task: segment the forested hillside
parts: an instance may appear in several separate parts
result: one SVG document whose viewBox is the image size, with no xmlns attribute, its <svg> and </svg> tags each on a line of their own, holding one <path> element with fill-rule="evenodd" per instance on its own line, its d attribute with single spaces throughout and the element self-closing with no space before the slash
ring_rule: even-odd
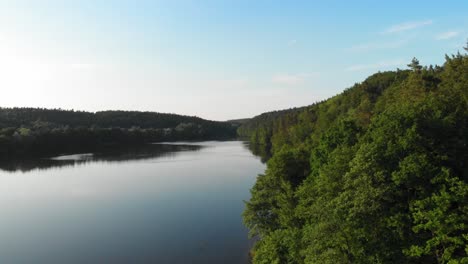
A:
<svg viewBox="0 0 468 264">
<path fill-rule="evenodd" d="M 0 158 L 8 158 L 19 156 L 33 156 L 68 152 L 91 151 L 96 148 L 104 146 L 180 140 L 206 140 L 235 138 L 238 124 L 223 122 L 209 121 L 196 117 L 150 112 L 122 111 L 106 111 L 93 113 L 80 111 L 71 111 L 52 109 L 26 108 L 0 108 Z"/>
<path fill-rule="evenodd" d="M 252 251 L 253 263 L 468 263 L 468 56 L 464 53 L 446 57 L 445 65 L 424 67 L 415 59 L 408 65 L 410 69 L 377 73 L 332 98 L 307 107 L 263 114 L 242 125 L 238 131 L 240 135 L 249 136 L 252 144 L 260 145 L 273 155 L 268 161 L 265 174 L 258 177 L 244 213 L 244 221 L 252 235 L 259 239 Z"/>
</svg>

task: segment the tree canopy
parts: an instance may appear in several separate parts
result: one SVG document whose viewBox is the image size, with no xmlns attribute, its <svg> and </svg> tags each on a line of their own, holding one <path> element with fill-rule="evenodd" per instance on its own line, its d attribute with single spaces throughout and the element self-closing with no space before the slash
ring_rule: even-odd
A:
<svg viewBox="0 0 468 264">
<path fill-rule="evenodd" d="M 96 148 L 112 145 L 139 144 L 154 142 L 182 140 L 200 140 L 231 139 L 236 137 L 236 130 L 239 125 L 238 123 L 210 121 L 196 117 L 152 112 L 124 111 L 104 111 L 95 113 L 69 110 L 33 108 L 0 108 L 0 158 L 6 159 L 14 157 L 35 156 L 72 152 L 91 151 Z"/>
<path fill-rule="evenodd" d="M 250 142 L 264 147 L 273 156 L 268 160 L 266 173 L 258 177 L 244 212 L 244 221 L 251 234 L 259 239 L 252 252 L 253 263 L 468 263 L 468 56 L 464 54 L 447 56 L 444 65 L 423 67 L 416 58 L 408 65 L 411 69 L 377 73 L 332 98 L 306 107 L 263 114 L 243 124 L 238 130 L 239 134 L 250 137 Z"/>
</svg>

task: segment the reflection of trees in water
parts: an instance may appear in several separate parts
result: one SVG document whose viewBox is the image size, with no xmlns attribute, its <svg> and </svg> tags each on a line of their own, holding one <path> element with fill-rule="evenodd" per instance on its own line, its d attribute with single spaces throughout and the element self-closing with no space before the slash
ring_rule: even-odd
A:
<svg viewBox="0 0 468 264">
<path fill-rule="evenodd" d="M 180 154 L 180 152 L 193 151 L 200 151 L 205 146 L 187 144 L 146 144 L 148 145 L 106 148 L 97 150 L 92 154 L 80 154 L 67 156 L 63 156 L 55 158 L 30 159 L 26 160 L 16 160 L 0 161 L 0 170 L 12 172 L 20 171 L 25 172 L 37 169 L 44 170 L 56 167 L 65 167 L 78 165 L 95 162 L 121 162 L 137 160 L 144 160 L 167 157 L 174 157 Z"/>
<path fill-rule="evenodd" d="M 271 153 L 269 148 L 267 146 L 259 144 L 255 144 L 248 142 L 244 142 L 243 146 L 256 156 L 260 157 L 262 163 L 266 163 L 271 157 Z"/>
</svg>

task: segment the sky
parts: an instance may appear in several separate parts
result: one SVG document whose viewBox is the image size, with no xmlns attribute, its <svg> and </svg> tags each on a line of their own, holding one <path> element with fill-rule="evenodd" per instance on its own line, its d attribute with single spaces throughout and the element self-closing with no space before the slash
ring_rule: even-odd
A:
<svg viewBox="0 0 468 264">
<path fill-rule="evenodd" d="M 462 50 L 468 38 L 468 0 L 454 1 L 310 1 L 238 0 L 234 1 L 126 0 L 0 0 L 0 107 L 44 107 L 92 111 L 111 110 L 137 110 L 194 115 L 213 120 L 223 120 L 252 117 L 263 112 L 307 105 L 331 97 L 376 72 L 404 68 L 415 56 L 424 65 L 444 63 L 444 54 L 452 54 Z"/>
</svg>

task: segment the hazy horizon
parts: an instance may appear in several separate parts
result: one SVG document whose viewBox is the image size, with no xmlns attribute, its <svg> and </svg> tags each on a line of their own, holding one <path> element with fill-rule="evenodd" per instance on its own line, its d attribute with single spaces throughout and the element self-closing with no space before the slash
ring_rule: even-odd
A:
<svg viewBox="0 0 468 264">
<path fill-rule="evenodd" d="M 88 0 L 78 1 L 52 1 L 0 1 L 0 69 L 3 75 L 0 80 L 3 95 L 0 99 L 0 107 L 37 107 L 71 109 L 87 111 L 118 110 L 150 111 L 194 116 L 214 120 L 226 120 L 252 117 L 264 112 L 308 105 L 337 94 L 375 72 L 403 68 L 416 56 L 423 65 L 443 64 L 443 55 L 455 53 L 465 45 L 468 34 L 468 1 L 449 1 L 423 4 L 399 1 L 388 3 L 365 1 L 346 3 L 335 1 L 322 3 L 266 1 L 255 2 L 247 1 L 226 2 L 216 1 L 127 1 L 97 2 Z"/>
</svg>

